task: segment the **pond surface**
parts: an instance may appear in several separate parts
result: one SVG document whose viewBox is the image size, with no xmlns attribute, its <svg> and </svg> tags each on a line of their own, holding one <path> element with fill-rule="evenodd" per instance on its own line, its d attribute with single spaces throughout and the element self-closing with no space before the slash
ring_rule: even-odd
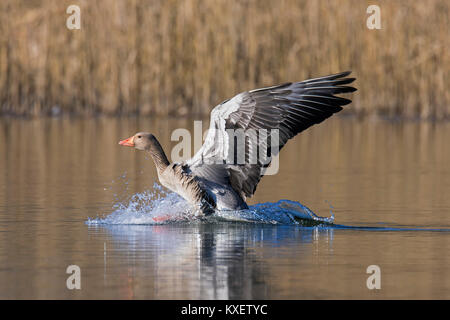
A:
<svg viewBox="0 0 450 320">
<path fill-rule="evenodd" d="M 300 134 L 282 150 L 278 174 L 263 178 L 249 204 L 254 205 L 264 203 L 274 209 L 281 198 L 306 206 L 319 216 L 330 217 L 332 212 L 336 226 L 304 227 L 295 224 L 221 221 L 188 221 L 165 224 L 132 224 L 131 214 L 125 210 L 136 194 L 147 207 L 153 200 L 144 197 L 157 194 L 176 202 L 172 194 L 166 195 L 156 184 L 156 172 L 152 162 L 141 152 L 119 146 L 118 141 L 142 130 L 154 132 L 168 153 L 178 143 L 170 141 L 171 132 L 177 128 L 193 129 L 193 119 L 105 118 L 94 119 L 44 119 L 34 120 L 0 119 L 0 299 L 309 299 L 450 298 L 450 123 L 362 121 L 352 118 L 333 118 Z M 79 265 L 81 272 L 81 290 L 67 290 L 68 265 Z M 381 272 L 381 289 L 368 290 L 366 283 L 369 275 L 366 271 L 369 265 L 378 265 Z M 89 222 L 110 217 L 114 224 L 97 224 Z M 165 208 L 184 205 L 171 202 Z M 140 216 L 145 218 L 145 210 L 138 208 Z"/>
</svg>

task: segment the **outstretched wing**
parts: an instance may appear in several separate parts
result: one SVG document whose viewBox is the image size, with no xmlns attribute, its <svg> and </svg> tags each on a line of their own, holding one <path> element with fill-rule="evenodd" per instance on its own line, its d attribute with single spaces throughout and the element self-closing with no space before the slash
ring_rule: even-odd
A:
<svg viewBox="0 0 450 320">
<path fill-rule="evenodd" d="M 352 72 L 344 72 L 338 74 L 292 83 L 249 91 L 241 93 L 215 107 L 211 113 L 210 128 L 203 145 L 195 155 L 186 162 L 192 169 L 204 172 L 208 171 L 211 164 L 221 164 L 227 172 L 232 187 L 243 196 L 252 196 L 269 163 L 258 158 L 257 161 L 251 161 L 256 155 L 271 153 L 272 157 L 285 145 L 288 140 L 307 128 L 324 120 L 333 114 L 342 110 L 342 106 L 349 104 L 351 100 L 335 96 L 335 94 L 354 92 L 355 88 L 346 85 L 352 83 L 356 78 L 346 78 Z M 259 139 L 263 130 L 275 130 L 278 134 L 278 142 L 271 139 Z M 236 142 L 238 134 L 245 136 L 243 149 L 239 149 Z M 244 163 L 237 161 L 241 156 L 245 159 Z M 240 155 L 236 150 L 242 150 L 245 155 Z"/>
</svg>

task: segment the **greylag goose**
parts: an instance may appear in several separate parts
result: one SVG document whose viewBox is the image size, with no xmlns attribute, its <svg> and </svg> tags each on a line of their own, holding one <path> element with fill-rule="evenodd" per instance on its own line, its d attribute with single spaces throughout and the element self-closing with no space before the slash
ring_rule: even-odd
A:
<svg viewBox="0 0 450 320">
<path fill-rule="evenodd" d="M 342 110 L 342 106 L 349 104 L 351 100 L 335 96 L 335 94 L 354 92 L 356 88 L 346 85 L 351 83 L 356 79 L 346 77 L 352 72 L 341 73 L 313 79 L 253 90 L 241 93 L 219 104 L 212 110 L 210 118 L 210 127 L 203 145 L 191 159 L 178 163 L 170 163 L 156 137 L 152 133 L 140 132 L 127 139 L 120 141 L 120 145 L 133 147 L 148 152 L 154 161 L 160 183 L 167 188 L 179 194 L 190 203 L 200 209 L 199 213 L 207 215 L 217 210 L 238 210 L 247 209 L 246 197 L 251 197 L 255 192 L 257 185 L 269 166 L 271 157 L 275 156 L 288 140 L 309 127 L 320 122 Z M 267 131 L 273 131 L 277 134 L 268 139 Z"/>
</svg>

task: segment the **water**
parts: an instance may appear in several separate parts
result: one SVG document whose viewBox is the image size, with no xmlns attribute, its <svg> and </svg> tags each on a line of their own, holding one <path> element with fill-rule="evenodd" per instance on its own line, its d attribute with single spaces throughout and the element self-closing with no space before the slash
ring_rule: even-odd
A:
<svg viewBox="0 0 450 320">
<path fill-rule="evenodd" d="M 182 199 L 156 185 L 156 173 L 151 161 L 141 152 L 119 146 L 116 142 L 140 130 L 150 130 L 160 139 L 168 154 L 176 143 L 169 140 L 174 128 L 192 128 L 192 119 L 46 119 L 34 120 L 0 119 L 0 299 L 105 299 L 300 299 L 357 298 L 368 299 L 391 298 L 450 298 L 449 244 L 450 240 L 450 153 L 448 146 L 450 123 L 363 121 L 341 118 L 331 119 L 299 135 L 281 151 L 279 174 L 263 178 L 247 212 L 223 213 L 206 221 L 195 217 Z M 70 264 L 81 267 L 82 290 L 68 290 L 66 269 Z M 381 270 L 381 290 L 367 290 L 368 265 L 378 265 Z"/>
</svg>

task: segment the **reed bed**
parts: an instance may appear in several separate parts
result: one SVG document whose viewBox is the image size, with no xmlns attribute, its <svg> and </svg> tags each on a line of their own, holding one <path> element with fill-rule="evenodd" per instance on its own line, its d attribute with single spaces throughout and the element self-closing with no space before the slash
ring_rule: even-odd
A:
<svg viewBox="0 0 450 320">
<path fill-rule="evenodd" d="M 332 1 L 266 0 L 154 0 L 150 1 L 130 0 L 71 1 L 49 0 L 6 0 L 0 2 L 0 115 L 96 114 L 125 115 L 131 114 L 186 115 L 209 114 L 211 107 L 241 91 L 288 81 L 295 81 L 351 69 L 358 80 L 355 84 L 359 90 L 351 98 L 355 101 L 346 112 L 361 115 L 401 116 L 428 119 L 450 118 L 450 83 L 449 22 L 450 2 L 446 0 L 409 1 L 376 1 L 381 9 L 381 30 L 369 30 L 366 26 L 366 9 L 373 1 L 349 0 Z M 66 8 L 73 3 L 81 7 L 81 30 L 66 29 Z"/>
</svg>

